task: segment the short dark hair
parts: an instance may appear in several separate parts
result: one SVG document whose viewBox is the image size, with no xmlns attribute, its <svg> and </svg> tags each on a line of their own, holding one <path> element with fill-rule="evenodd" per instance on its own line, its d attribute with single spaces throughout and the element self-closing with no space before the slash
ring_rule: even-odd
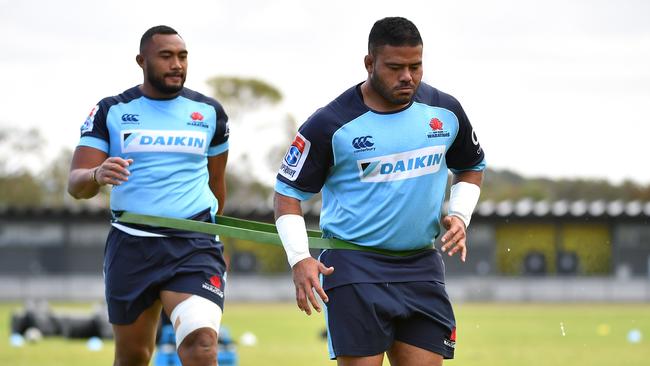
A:
<svg viewBox="0 0 650 366">
<path fill-rule="evenodd" d="M 379 47 L 387 45 L 394 46 L 417 46 L 423 44 L 422 39 L 418 30 L 414 23 L 403 17 L 387 17 L 376 21 L 370 32 L 368 42 L 368 50 L 372 55 Z"/>
<path fill-rule="evenodd" d="M 159 25 L 149 28 L 142 36 L 140 42 L 140 48 L 139 46 L 140 53 L 143 53 L 145 47 L 148 42 L 152 39 L 154 35 L 158 34 L 162 34 L 169 35 L 178 34 L 178 32 L 172 28 L 168 26 L 164 25 Z"/>
</svg>

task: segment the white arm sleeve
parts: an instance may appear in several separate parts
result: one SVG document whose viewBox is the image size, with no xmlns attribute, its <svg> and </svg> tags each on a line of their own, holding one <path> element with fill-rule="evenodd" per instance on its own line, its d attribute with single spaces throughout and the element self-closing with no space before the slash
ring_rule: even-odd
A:
<svg viewBox="0 0 650 366">
<path fill-rule="evenodd" d="M 474 184 L 461 181 L 451 186 L 448 214 L 460 218 L 464 223 L 466 228 L 469 226 L 470 220 L 479 198 L 480 194 L 480 187 Z"/>
<path fill-rule="evenodd" d="M 291 267 L 300 261 L 311 256 L 309 252 L 308 240 L 304 218 L 300 215 L 292 214 L 287 214 L 279 217 L 276 221 L 276 226 L 284 248 L 286 252 L 288 261 Z"/>
</svg>

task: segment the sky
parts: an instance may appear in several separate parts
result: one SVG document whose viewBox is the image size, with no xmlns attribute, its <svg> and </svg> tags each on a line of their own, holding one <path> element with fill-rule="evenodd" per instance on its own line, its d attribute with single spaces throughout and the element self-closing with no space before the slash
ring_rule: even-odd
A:
<svg viewBox="0 0 650 366">
<path fill-rule="evenodd" d="M 239 164 L 237 159 L 245 154 L 261 160 L 275 140 L 290 140 L 282 122 L 289 114 L 297 123 L 367 76 L 363 64 L 369 30 L 375 21 L 386 16 L 403 16 L 417 24 L 424 41 L 424 81 L 460 100 L 485 150 L 488 166 L 497 169 L 509 169 L 529 177 L 606 179 L 616 184 L 628 178 L 643 184 L 650 184 L 650 167 L 647 160 L 650 135 L 650 4 L 645 0 L 548 0 L 540 1 L 510 0 L 408 1 L 358 0 L 298 1 L 282 0 L 192 1 L 0 0 L 0 128 L 39 129 L 49 151 L 76 147 L 80 127 L 92 107 L 103 97 L 117 94 L 142 82 L 142 73 L 135 62 L 140 36 L 152 25 L 165 24 L 174 27 L 185 39 L 190 55 L 186 86 L 210 95 L 206 80 L 214 76 L 257 77 L 277 87 L 284 95 L 282 104 L 232 119 L 230 166 Z M 47 165 L 54 152 L 29 165 Z M 20 154 L 13 154 L 14 164 L 23 164 Z"/>
</svg>

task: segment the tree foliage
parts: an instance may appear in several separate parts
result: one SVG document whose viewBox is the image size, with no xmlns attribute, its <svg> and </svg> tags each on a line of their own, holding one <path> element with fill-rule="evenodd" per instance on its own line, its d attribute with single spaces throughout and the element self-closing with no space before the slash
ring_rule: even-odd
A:
<svg viewBox="0 0 650 366">
<path fill-rule="evenodd" d="M 256 110 L 266 105 L 273 105 L 279 103 L 283 97 L 279 89 L 268 83 L 262 80 L 254 78 L 246 78 L 227 76 L 219 76 L 208 79 L 208 83 L 213 89 L 213 96 L 227 107 L 228 113 L 232 115 Z"/>
</svg>

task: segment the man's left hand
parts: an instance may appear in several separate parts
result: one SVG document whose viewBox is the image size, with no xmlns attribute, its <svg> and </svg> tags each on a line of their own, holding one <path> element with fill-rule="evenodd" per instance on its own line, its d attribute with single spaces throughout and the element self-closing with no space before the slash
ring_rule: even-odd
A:
<svg viewBox="0 0 650 366">
<path fill-rule="evenodd" d="M 450 215 L 444 217 L 442 221 L 443 227 L 447 230 L 441 239 L 443 244 L 441 248 L 442 252 L 447 252 L 450 257 L 459 251 L 460 251 L 460 257 L 461 261 L 465 262 L 467 253 L 466 242 L 466 230 L 465 225 L 461 219 L 455 216 Z"/>
</svg>

